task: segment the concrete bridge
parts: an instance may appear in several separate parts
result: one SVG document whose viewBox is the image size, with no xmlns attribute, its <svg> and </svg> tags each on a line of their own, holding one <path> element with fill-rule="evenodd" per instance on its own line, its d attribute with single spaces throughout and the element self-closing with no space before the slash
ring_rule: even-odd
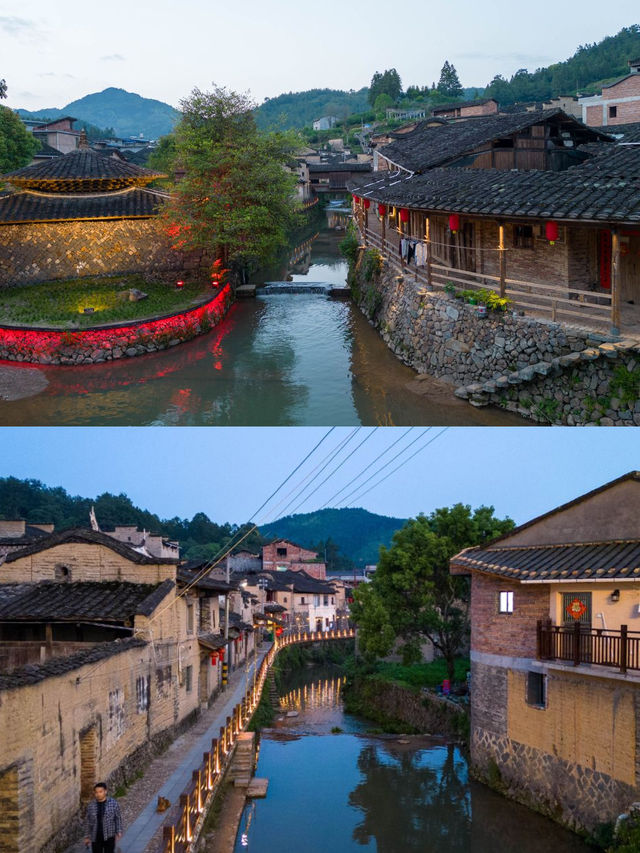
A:
<svg viewBox="0 0 640 853">
<path fill-rule="evenodd" d="M 300 645 L 356 638 L 354 628 L 312 632 L 308 631 L 296 631 L 284 633 L 276 638 L 273 644 L 264 655 L 259 666 L 254 670 L 252 683 L 245 690 L 239 702 L 234 706 L 219 730 L 219 736 L 211 740 L 210 749 L 204 753 L 203 760 L 199 767 L 193 770 L 192 779 L 180 796 L 180 817 L 163 829 L 163 839 L 157 853 L 190 853 L 194 850 L 208 811 L 220 783 L 231 761 L 239 734 L 245 730 L 257 708 L 268 673 L 277 655 L 282 649 L 292 645 Z"/>
</svg>

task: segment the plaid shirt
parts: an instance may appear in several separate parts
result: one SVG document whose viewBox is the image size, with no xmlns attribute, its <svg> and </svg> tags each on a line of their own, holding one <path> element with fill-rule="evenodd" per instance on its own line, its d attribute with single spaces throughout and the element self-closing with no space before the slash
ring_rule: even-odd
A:
<svg viewBox="0 0 640 853">
<path fill-rule="evenodd" d="M 106 797 L 103 820 L 103 837 L 106 839 L 112 838 L 117 834 L 122 834 L 123 828 L 120 807 L 117 801 L 110 797 Z M 98 802 L 94 799 L 88 804 L 84 823 L 85 837 L 89 837 L 93 843 L 97 838 L 98 823 L 97 819 L 98 807 Z"/>
</svg>

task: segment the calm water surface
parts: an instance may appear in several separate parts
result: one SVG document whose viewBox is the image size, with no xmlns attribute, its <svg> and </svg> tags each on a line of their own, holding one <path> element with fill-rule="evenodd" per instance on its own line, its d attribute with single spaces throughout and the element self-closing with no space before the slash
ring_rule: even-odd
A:
<svg viewBox="0 0 640 853">
<path fill-rule="evenodd" d="M 299 716 L 285 719 L 262 735 L 257 775 L 270 779 L 267 798 L 245 808 L 233 853 L 272 853 L 347 853 L 364 849 L 384 853 L 533 853 L 588 853 L 592 848 L 551 822 L 469 780 L 466 757 L 457 746 L 435 738 L 368 736 L 366 722 L 344 714 L 341 703 L 341 678 L 334 673 L 311 670 L 287 688 L 288 694 L 281 700 L 284 711 L 297 711 Z M 339 726 L 344 733 L 330 734 L 333 726 Z"/>
<path fill-rule="evenodd" d="M 527 424 L 512 414 L 486 409 L 478 410 L 452 396 L 451 390 L 434 382 L 426 395 L 418 395 L 406 387 L 416 375 L 396 359 L 352 303 L 317 294 L 273 294 L 237 303 L 220 326 L 207 335 L 167 351 L 100 365 L 36 368 L 47 384 L 39 392 L 19 400 L 0 402 L 0 425 L 512 425 Z M 282 279 L 288 273 L 296 282 L 345 283 L 347 267 L 336 248 L 342 234 L 325 228 L 282 268 L 263 274 L 262 281 Z M 21 371 L 35 368 L 3 362 L 0 368 L 15 371 L 15 381 L 19 386 Z"/>
</svg>

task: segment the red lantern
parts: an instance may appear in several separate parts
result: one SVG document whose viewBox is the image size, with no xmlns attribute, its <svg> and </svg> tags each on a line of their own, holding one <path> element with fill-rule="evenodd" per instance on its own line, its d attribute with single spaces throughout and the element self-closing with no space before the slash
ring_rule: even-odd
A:
<svg viewBox="0 0 640 853">
<path fill-rule="evenodd" d="M 210 662 L 212 666 L 215 666 L 217 662 L 217 656 L 216 652 L 212 652 L 210 656 Z"/>
<path fill-rule="evenodd" d="M 409 210 L 407 209 L 401 208 L 399 212 L 399 216 L 401 224 L 402 223 L 408 223 L 409 221 Z"/>
<path fill-rule="evenodd" d="M 549 242 L 553 246 L 558 239 L 559 233 L 559 228 L 557 223 L 552 221 L 546 223 L 546 238 Z"/>
<path fill-rule="evenodd" d="M 366 198 L 364 199 L 363 200 L 363 206 L 365 210 L 368 210 L 370 207 L 370 200 Z"/>
<path fill-rule="evenodd" d="M 182 289 L 184 286 L 184 281 L 180 280 L 176 281 L 176 286 L 178 289 Z"/>
<path fill-rule="evenodd" d="M 225 650 L 226 649 L 222 648 L 218 650 L 218 657 L 220 661 L 224 661 L 225 654 Z"/>
<path fill-rule="evenodd" d="M 353 200 L 355 204 L 358 204 L 360 200 L 360 198 L 356 196 L 353 196 Z"/>
<path fill-rule="evenodd" d="M 460 216 L 457 214 L 451 214 L 449 217 L 449 226 L 451 233 L 456 234 L 460 229 Z"/>
<path fill-rule="evenodd" d="M 380 216 L 385 216 L 387 211 L 387 208 L 385 204 L 379 204 L 378 207 L 378 212 Z"/>
<path fill-rule="evenodd" d="M 281 627 L 277 627 L 276 630 L 276 636 L 281 636 L 283 632 L 283 628 Z"/>
</svg>

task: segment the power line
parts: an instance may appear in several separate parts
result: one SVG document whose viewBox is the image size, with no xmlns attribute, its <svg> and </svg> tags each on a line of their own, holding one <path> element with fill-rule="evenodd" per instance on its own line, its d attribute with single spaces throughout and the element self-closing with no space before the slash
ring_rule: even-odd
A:
<svg viewBox="0 0 640 853">
<path fill-rule="evenodd" d="M 375 464 L 387 454 L 412 428 L 408 428 L 404 433 L 393 442 L 380 454 L 375 458 L 360 472 L 354 477 L 344 486 L 335 493 L 320 509 L 326 508 L 329 504 L 333 504 L 338 495 L 343 492 L 362 476 Z"/>
</svg>

